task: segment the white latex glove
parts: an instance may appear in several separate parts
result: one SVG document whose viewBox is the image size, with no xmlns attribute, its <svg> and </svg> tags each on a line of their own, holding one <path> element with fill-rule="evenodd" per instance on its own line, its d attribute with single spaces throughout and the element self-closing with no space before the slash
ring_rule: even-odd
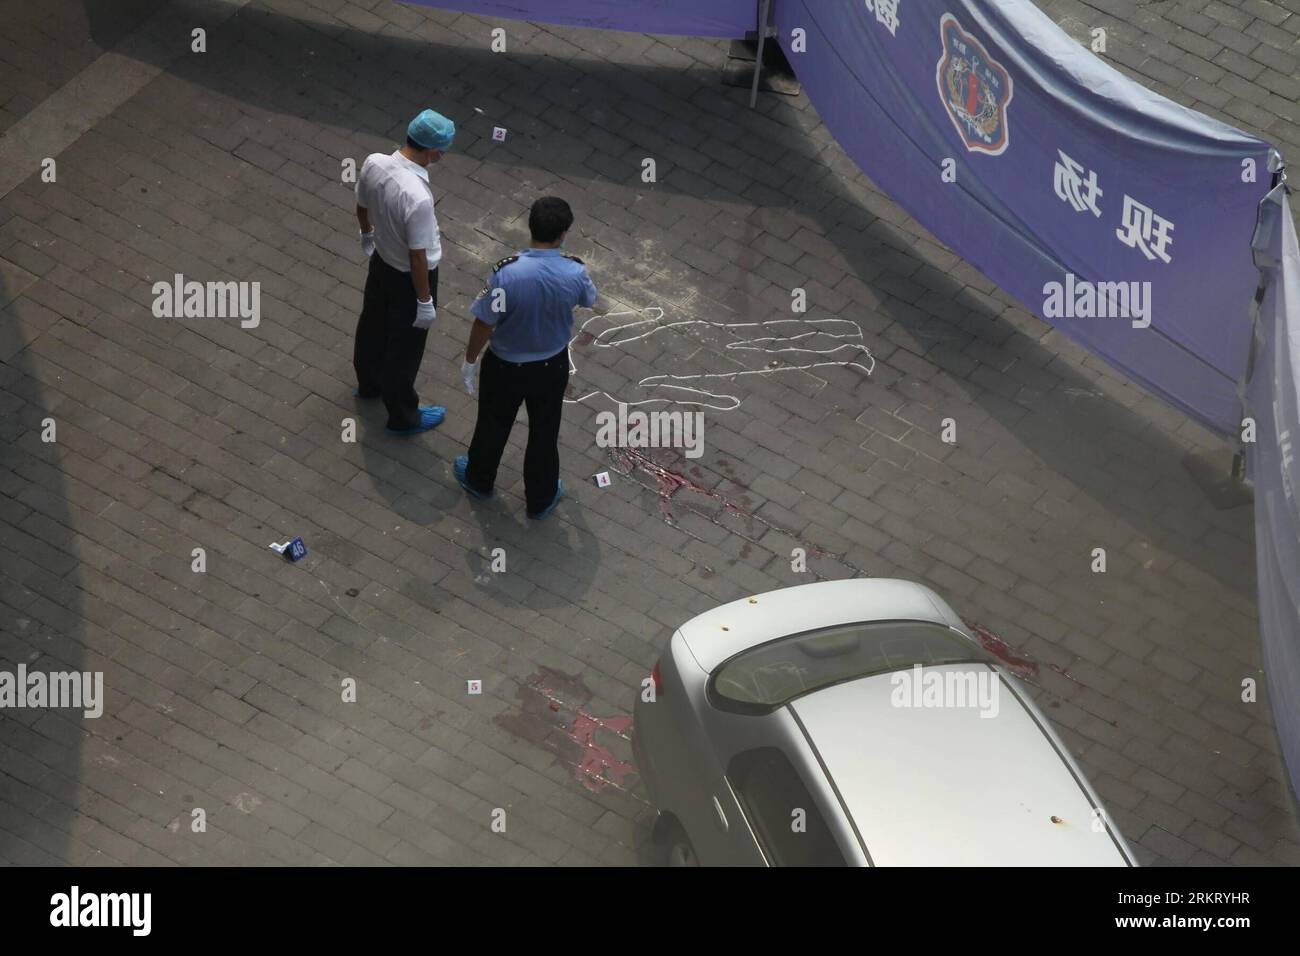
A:
<svg viewBox="0 0 1300 956">
<path fill-rule="evenodd" d="M 374 253 L 376 247 L 374 230 L 372 229 L 370 232 L 360 233 L 360 239 L 363 252 L 368 257 Z"/>
<path fill-rule="evenodd" d="M 461 367 L 461 372 L 462 380 L 465 390 L 468 395 L 473 395 L 475 392 L 475 383 L 478 366 L 478 362 L 473 362 L 463 361 Z"/>
<path fill-rule="evenodd" d="M 436 310 L 431 297 L 426 301 L 417 300 L 417 305 L 416 316 L 413 326 L 419 329 L 429 329 L 432 325 L 436 317 Z"/>
</svg>

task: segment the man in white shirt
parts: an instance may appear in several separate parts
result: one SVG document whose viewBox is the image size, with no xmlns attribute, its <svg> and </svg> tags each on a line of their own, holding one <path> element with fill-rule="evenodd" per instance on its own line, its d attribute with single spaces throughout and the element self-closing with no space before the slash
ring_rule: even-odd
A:
<svg viewBox="0 0 1300 956">
<path fill-rule="evenodd" d="M 390 155 L 371 153 L 362 166 L 356 186 L 356 211 L 363 251 L 369 256 L 369 268 L 354 349 L 354 364 L 358 385 L 353 395 L 362 398 L 382 397 L 388 412 L 388 431 L 406 435 L 427 431 L 442 423 L 446 409 L 436 406 L 420 407 L 414 384 L 423 357 L 428 331 L 436 316 L 437 277 L 442 248 L 426 166 L 439 160 L 450 147 L 456 131 L 453 121 L 427 108 L 408 125 L 406 145 Z"/>
</svg>

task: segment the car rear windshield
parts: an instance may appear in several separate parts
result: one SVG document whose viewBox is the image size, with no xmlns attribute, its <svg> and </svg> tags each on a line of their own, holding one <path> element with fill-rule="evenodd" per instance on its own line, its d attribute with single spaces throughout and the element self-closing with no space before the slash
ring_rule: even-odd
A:
<svg viewBox="0 0 1300 956">
<path fill-rule="evenodd" d="M 988 657 L 973 641 L 951 628 L 929 622 L 907 621 L 879 621 L 838 626 L 789 636 L 742 652 L 717 669 L 710 686 L 711 695 L 722 708 L 757 713 L 768 711 L 802 695 L 847 680 L 922 665 L 935 665 L 968 661 L 989 661 Z"/>
</svg>

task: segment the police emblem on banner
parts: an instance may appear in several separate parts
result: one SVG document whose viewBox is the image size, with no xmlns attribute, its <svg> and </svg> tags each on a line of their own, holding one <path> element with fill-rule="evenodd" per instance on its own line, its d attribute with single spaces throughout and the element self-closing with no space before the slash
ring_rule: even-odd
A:
<svg viewBox="0 0 1300 956">
<path fill-rule="evenodd" d="M 1011 77 L 1003 67 L 991 58 L 981 43 L 963 30 L 953 15 L 945 13 L 940 21 L 943 54 L 937 65 L 936 78 L 941 100 L 968 150 L 1000 155 L 1009 144 L 1008 107 L 1013 93 Z"/>
</svg>

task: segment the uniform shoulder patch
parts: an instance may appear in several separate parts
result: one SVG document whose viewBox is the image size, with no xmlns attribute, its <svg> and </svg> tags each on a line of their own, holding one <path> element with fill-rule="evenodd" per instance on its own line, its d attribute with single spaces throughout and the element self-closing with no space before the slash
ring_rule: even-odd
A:
<svg viewBox="0 0 1300 956">
<path fill-rule="evenodd" d="M 498 271 L 504 267 L 518 260 L 519 256 L 517 255 L 513 255 L 504 258 L 498 261 L 493 268 L 493 272 Z"/>
<path fill-rule="evenodd" d="M 561 256 L 567 259 L 577 262 L 577 263 L 585 265 L 584 261 L 577 256 L 569 253 L 561 253 Z"/>
</svg>

